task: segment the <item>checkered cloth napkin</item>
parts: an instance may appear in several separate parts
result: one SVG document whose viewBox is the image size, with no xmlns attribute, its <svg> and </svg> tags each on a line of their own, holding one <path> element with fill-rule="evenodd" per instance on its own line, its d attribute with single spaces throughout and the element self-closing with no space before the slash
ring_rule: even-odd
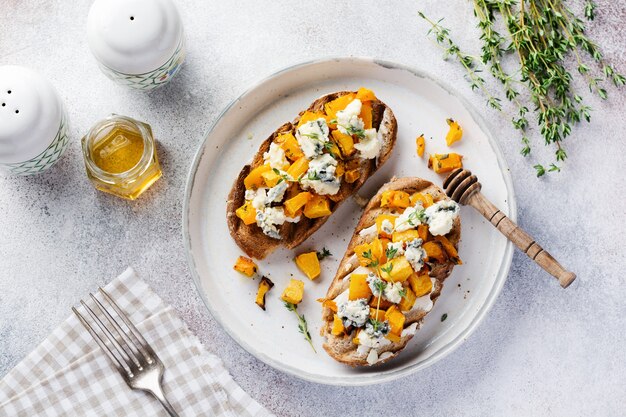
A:
<svg viewBox="0 0 626 417">
<path fill-rule="evenodd" d="M 0 416 L 20 417 L 49 416 L 121 416 L 130 417 L 165 416 L 166 413 L 158 401 L 145 392 L 131 390 L 75 316 L 71 316 L 0 381 Z M 223 366 L 219 358 L 207 351 L 170 306 L 166 305 L 130 268 L 105 287 L 157 353 L 166 367 L 162 384 L 167 397 L 181 416 L 244 416 L 253 417 L 272 416 L 269 412 L 247 395 L 235 382 Z"/>
</svg>

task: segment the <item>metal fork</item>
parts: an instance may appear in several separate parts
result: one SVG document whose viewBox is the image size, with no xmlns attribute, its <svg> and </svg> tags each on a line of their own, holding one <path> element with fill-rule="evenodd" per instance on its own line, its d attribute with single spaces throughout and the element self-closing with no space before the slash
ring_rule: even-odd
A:
<svg viewBox="0 0 626 417">
<path fill-rule="evenodd" d="M 172 417 L 179 417 L 165 396 L 162 387 L 162 381 L 164 366 L 158 356 L 132 323 L 127 316 L 105 290 L 98 288 L 105 300 L 109 303 L 126 326 L 128 331 L 124 330 L 120 324 L 93 294 L 89 294 L 101 314 L 105 316 L 110 326 L 105 325 L 95 312 L 81 299 L 81 304 L 106 337 L 113 348 L 112 350 L 104 339 L 76 308 L 72 307 L 72 310 L 118 371 L 131 389 L 144 391 L 152 394 Z"/>
</svg>

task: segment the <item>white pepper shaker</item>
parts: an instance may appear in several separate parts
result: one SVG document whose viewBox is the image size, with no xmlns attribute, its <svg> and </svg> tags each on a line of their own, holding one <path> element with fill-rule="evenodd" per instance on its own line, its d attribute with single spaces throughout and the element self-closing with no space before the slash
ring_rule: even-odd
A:
<svg viewBox="0 0 626 417">
<path fill-rule="evenodd" d="M 120 84 L 133 88 L 148 91 L 164 85 L 171 80 L 180 69 L 185 57 L 185 46 L 182 23 L 178 11 L 171 0 L 95 0 L 90 10 L 88 18 L 88 40 L 91 50 L 104 74 Z"/>
<path fill-rule="evenodd" d="M 28 175 L 40 173 L 48 169 L 56 163 L 65 151 L 69 142 L 67 116 L 60 96 L 49 81 L 33 70 L 18 66 L 0 66 L 0 170 L 17 175 Z"/>
</svg>

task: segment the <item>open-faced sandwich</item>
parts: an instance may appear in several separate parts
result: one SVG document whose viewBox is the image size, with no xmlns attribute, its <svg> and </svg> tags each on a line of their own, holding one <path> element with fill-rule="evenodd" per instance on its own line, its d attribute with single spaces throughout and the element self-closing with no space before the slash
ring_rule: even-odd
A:
<svg viewBox="0 0 626 417">
<path fill-rule="evenodd" d="M 285 123 L 274 132 L 261 145 L 251 164 L 243 167 L 230 192 L 227 204 L 227 218 L 230 234 L 242 250 L 251 257 L 262 259 L 282 244 L 290 249 L 296 247 L 323 225 L 328 218 L 344 200 L 356 192 L 363 184 L 388 158 L 396 141 L 397 123 L 392 111 L 369 90 L 362 88 L 355 92 L 342 91 L 326 95 L 316 100 L 292 122 Z"/>
<path fill-rule="evenodd" d="M 372 365 L 389 360 L 405 347 L 440 294 L 443 284 L 455 265 L 461 263 L 457 251 L 460 234 L 459 206 L 447 197 L 440 188 L 425 180 L 417 178 L 395 179 L 383 186 L 367 205 L 331 285 L 323 301 L 323 320 L 321 334 L 325 339 L 324 348 L 334 359 L 352 366 Z"/>
</svg>

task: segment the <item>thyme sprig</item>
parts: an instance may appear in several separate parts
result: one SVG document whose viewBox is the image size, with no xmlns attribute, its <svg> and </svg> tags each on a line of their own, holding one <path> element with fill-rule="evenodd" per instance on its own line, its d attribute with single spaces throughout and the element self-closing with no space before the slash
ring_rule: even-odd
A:
<svg viewBox="0 0 626 417">
<path fill-rule="evenodd" d="M 288 302 L 284 302 L 285 307 L 290 311 L 294 312 L 298 318 L 298 328 L 299 332 L 303 334 L 305 339 L 311 346 L 315 353 L 317 353 L 313 345 L 311 337 L 305 317 L 297 312 L 297 305 Z"/>
<path fill-rule="evenodd" d="M 563 145 L 564 139 L 571 134 L 572 127 L 584 120 L 589 122 L 591 108 L 583 103 L 583 98 L 572 87 L 572 76 L 563 63 L 569 55 L 574 57 L 577 71 L 585 80 L 590 92 L 605 100 L 609 96 L 604 85 L 609 82 L 620 88 L 626 83 L 626 78 L 606 62 L 599 48 L 585 33 L 585 22 L 566 6 L 564 0 L 472 0 L 473 11 L 477 19 L 482 44 L 480 57 L 474 57 L 462 51 L 450 36 L 450 30 L 441 24 L 442 20 L 434 22 L 419 11 L 418 15 L 430 25 L 428 33 L 444 51 L 444 60 L 452 56 L 458 60 L 464 69 L 472 90 L 480 89 L 486 97 L 488 105 L 497 110 L 502 110 L 499 100 L 486 89 L 484 80 L 480 75 L 480 65 L 488 68 L 493 77 L 501 83 L 505 98 L 514 105 L 515 113 L 511 120 L 514 128 L 520 132 L 522 144 L 521 154 L 526 157 L 532 152 L 529 136 L 529 108 L 533 108 L 538 128 L 546 144 L 555 148 L 555 162 L 550 164 L 547 169 L 541 164 L 534 165 L 538 177 L 548 172 L 559 172 L 561 168 L 557 163 L 561 163 L 568 157 Z M 508 55 L 514 55 L 517 62 L 517 70 L 508 73 L 500 63 Z M 590 0 L 584 2 L 583 15 L 588 20 L 594 20 L 596 4 Z M 498 23 L 503 23 L 507 33 L 497 32 Z M 587 61 L 592 61 L 599 69 L 593 71 Z"/>
<path fill-rule="evenodd" d="M 331 257 L 333 256 L 331 252 L 325 247 L 323 247 L 322 251 L 317 251 L 316 253 L 318 260 L 321 260 L 325 258 L 326 257 Z"/>
</svg>

